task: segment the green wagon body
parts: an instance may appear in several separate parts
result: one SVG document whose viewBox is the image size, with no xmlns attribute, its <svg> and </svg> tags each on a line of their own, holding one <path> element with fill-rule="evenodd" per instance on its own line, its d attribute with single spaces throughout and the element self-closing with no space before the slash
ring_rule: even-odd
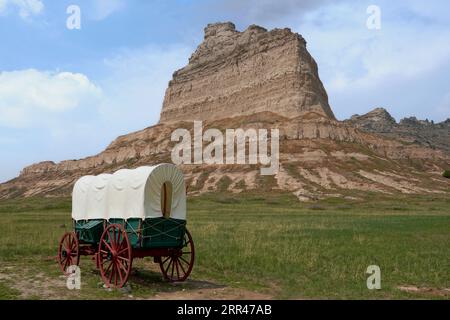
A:
<svg viewBox="0 0 450 320">
<path fill-rule="evenodd" d="M 106 220 L 98 219 L 82 221 L 74 221 L 75 227 L 75 232 L 77 233 L 79 241 L 86 244 L 98 245 L 104 230 L 109 224 L 119 224 L 125 229 L 129 238 L 132 248 L 136 249 L 141 248 L 149 249 L 160 248 L 175 248 L 182 247 L 186 228 L 186 220 L 161 217 L 163 218 L 153 218 L 144 220 L 136 218 L 128 219 L 114 219 Z"/>
</svg>

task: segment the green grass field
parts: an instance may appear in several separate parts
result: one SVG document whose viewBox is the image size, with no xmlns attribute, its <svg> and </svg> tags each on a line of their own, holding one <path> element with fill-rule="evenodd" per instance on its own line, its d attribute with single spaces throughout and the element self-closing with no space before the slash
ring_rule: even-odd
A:
<svg viewBox="0 0 450 320">
<path fill-rule="evenodd" d="M 364 200 L 348 200 L 333 198 L 313 203 L 300 203 L 293 196 L 285 194 L 255 195 L 240 195 L 220 194 L 189 198 L 188 206 L 188 226 L 194 238 L 197 254 L 191 280 L 181 285 L 172 285 L 163 281 L 156 265 L 149 259 L 134 262 L 135 271 L 130 280 L 131 291 L 121 290 L 106 291 L 102 286 L 100 276 L 89 258 L 82 257 L 82 291 L 69 291 L 65 286 L 65 280 L 52 257 L 56 255 L 58 241 L 64 232 L 71 229 L 70 210 L 70 199 L 40 199 L 12 200 L 0 202 L 0 299 L 26 298 L 31 299 L 59 298 L 63 299 L 146 298 L 164 294 L 197 291 L 204 287 L 229 287 L 262 294 L 274 298 L 305 299 L 315 298 L 360 299 L 390 299 L 405 298 L 448 299 L 450 295 L 450 199 L 440 196 L 395 196 L 366 195 Z M 378 265 L 381 269 L 381 290 L 367 290 L 365 269 L 370 265 Z M 399 287 L 412 287 L 412 290 L 400 290 Z"/>
</svg>

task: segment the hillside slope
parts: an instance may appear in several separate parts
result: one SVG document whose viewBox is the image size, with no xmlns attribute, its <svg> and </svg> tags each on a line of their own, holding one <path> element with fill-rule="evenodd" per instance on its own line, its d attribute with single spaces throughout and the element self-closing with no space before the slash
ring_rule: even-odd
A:
<svg viewBox="0 0 450 320">
<path fill-rule="evenodd" d="M 340 122 L 326 118 L 315 112 L 291 120 L 267 111 L 249 116 L 243 116 L 206 122 L 205 128 L 217 128 L 223 132 L 227 128 L 280 128 L 280 171 L 275 176 L 261 176 L 258 165 L 183 165 L 181 169 L 185 172 L 190 194 L 214 191 L 244 192 L 252 189 L 266 191 L 275 190 L 293 192 L 300 200 L 305 200 L 333 196 L 349 196 L 363 192 L 402 193 L 445 193 L 450 191 L 450 180 L 442 178 L 441 172 L 450 165 L 450 156 L 443 151 L 426 148 L 416 144 L 409 144 L 377 135 L 366 133 Z M 193 125 L 190 121 L 170 124 L 159 124 L 149 128 L 117 138 L 106 150 L 95 156 L 75 161 L 64 161 L 60 163 L 45 162 L 25 168 L 18 177 L 0 186 L 0 199 L 18 196 L 55 195 L 69 195 L 74 181 L 82 175 L 112 172 L 121 168 L 131 168 L 171 161 L 171 152 L 175 142 L 170 141 L 171 132 L 178 128 L 187 128 L 193 136 Z"/>
</svg>

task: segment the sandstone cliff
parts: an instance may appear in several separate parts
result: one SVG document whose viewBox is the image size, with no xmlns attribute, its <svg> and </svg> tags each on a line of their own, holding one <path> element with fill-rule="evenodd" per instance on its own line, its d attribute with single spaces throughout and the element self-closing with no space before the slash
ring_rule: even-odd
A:
<svg viewBox="0 0 450 320">
<path fill-rule="evenodd" d="M 267 111 L 250 115 L 205 122 L 206 128 L 217 128 L 222 131 L 226 128 L 278 128 L 280 132 L 280 172 L 274 176 L 261 176 L 257 165 L 183 165 L 182 169 L 186 175 L 186 181 L 191 194 L 220 191 L 241 192 L 252 190 L 267 192 L 275 190 L 293 192 L 301 201 L 331 196 L 363 196 L 365 192 L 397 193 L 447 193 L 450 189 L 450 181 L 441 177 L 442 170 L 450 165 L 450 156 L 442 151 L 425 148 L 415 144 L 405 144 L 397 140 L 367 133 L 317 113 L 310 113 L 290 119 Z M 178 122 L 169 124 L 161 124 L 117 138 L 106 150 L 95 156 L 75 161 L 66 161 L 56 164 L 49 162 L 33 165 L 24 169 L 19 177 L 0 186 L 0 199 L 18 196 L 59 195 L 69 195 L 73 184 L 77 178 L 83 175 L 114 171 L 123 168 L 129 168 L 171 161 L 170 154 L 174 144 L 169 138 L 175 128 L 185 128 L 193 132 L 193 122 Z"/>
<path fill-rule="evenodd" d="M 191 57 L 187 66 L 175 72 L 166 92 L 161 114 L 160 123 L 174 122 L 182 120 L 211 120 L 251 114 L 266 111 L 271 111 L 289 118 L 294 118 L 305 112 L 316 111 L 334 120 L 334 116 L 328 103 L 328 98 L 322 83 L 319 78 L 317 64 L 306 49 L 306 41 L 299 35 L 288 29 L 275 29 L 270 31 L 254 25 L 242 32 L 237 31 L 232 23 L 209 24 L 205 29 L 204 40 Z"/>
</svg>

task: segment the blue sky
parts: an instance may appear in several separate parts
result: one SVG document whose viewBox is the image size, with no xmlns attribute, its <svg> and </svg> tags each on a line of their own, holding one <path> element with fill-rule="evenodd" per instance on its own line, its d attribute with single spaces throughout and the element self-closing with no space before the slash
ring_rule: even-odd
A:
<svg viewBox="0 0 450 320">
<path fill-rule="evenodd" d="M 151 126 L 157 122 L 166 86 L 173 72 L 184 65 L 203 37 L 203 29 L 207 23 L 232 20 L 241 31 L 251 24 L 258 24 L 267 28 L 288 27 L 304 36 L 310 51 L 318 63 L 320 76 L 328 92 L 331 106 L 339 120 L 357 113 L 362 114 L 376 107 L 386 107 L 397 120 L 410 115 L 441 121 L 450 116 L 450 1 L 368 1 L 220 0 L 184 0 L 174 1 L 122 0 L 0 0 L 0 182 L 16 176 L 23 167 L 38 161 L 76 159 L 101 152 L 116 136 Z M 381 30 L 371 30 L 366 27 L 367 7 L 373 4 L 381 8 Z M 66 29 L 67 7 L 74 4 L 81 8 L 81 30 Z"/>
</svg>

